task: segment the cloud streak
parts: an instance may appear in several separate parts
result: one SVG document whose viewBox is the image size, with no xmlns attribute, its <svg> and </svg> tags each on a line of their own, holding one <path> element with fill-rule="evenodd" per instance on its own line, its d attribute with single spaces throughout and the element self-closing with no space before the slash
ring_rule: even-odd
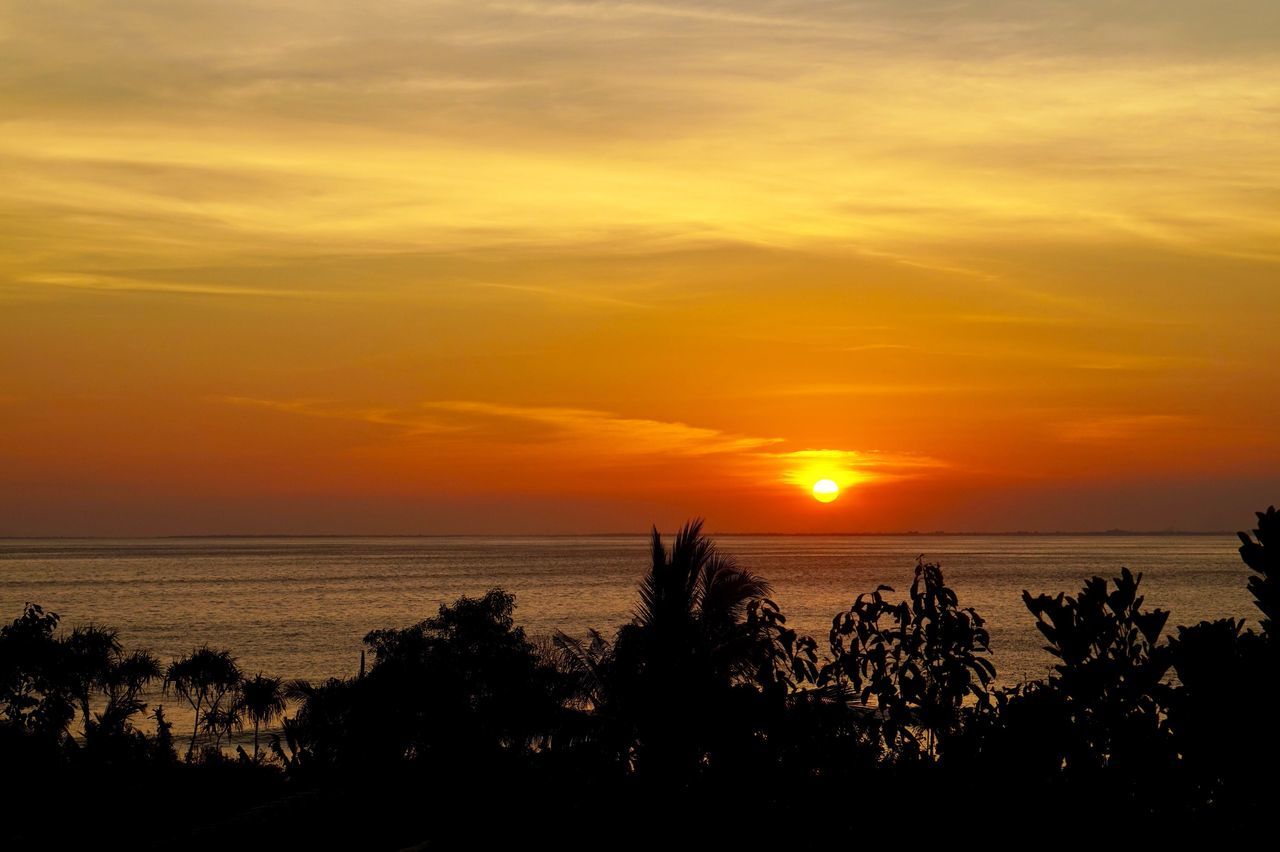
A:
<svg viewBox="0 0 1280 852">
<path fill-rule="evenodd" d="M 668 456 L 691 457 L 738 453 L 780 443 L 782 439 L 745 436 L 679 422 L 617 416 L 609 412 L 569 407 L 527 406 L 477 401 L 430 401 L 408 408 L 342 406 L 326 400 L 276 400 L 241 397 L 222 397 L 223 402 L 312 417 L 353 421 L 393 428 L 403 436 L 419 436 L 437 434 L 480 434 L 492 442 L 523 444 L 531 443 L 554 444 L 580 452 L 623 457 L 638 456 Z"/>
<path fill-rule="evenodd" d="M 1134 441 L 1172 433 L 1193 424 L 1196 419 L 1185 415 L 1165 414 L 1118 414 L 1068 421 L 1058 425 L 1057 434 L 1061 440 L 1071 443 L 1110 443 Z"/>
<path fill-rule="evenodd" d="M 342 297 L 346 294 L 308 290 L 273 289 L 238 286 L 149 280 L 123 276 L 80 273 L 33 274 L 20 279 L 18 283 L 32 287 L 52 287 L 95 292 L 203 296 L 246 298 L 309 299 Z"/>
</svg>

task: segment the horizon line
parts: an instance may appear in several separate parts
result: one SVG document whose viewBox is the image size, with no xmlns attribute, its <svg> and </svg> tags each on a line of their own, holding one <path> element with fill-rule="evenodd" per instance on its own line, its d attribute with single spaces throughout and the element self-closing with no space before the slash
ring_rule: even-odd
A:
<svg viewBox="0 0 1280 852">
<path fill-rule="evenodd" d="M 154 541 L 208 539 L 314 539 L 431 538 L 648 538 L 650 532 L 617 531 L 609 532 L 568 533 L 564 532 L 474 533 L 201 533 L 154 535 L 0 535 L 0 541 L 32 541 L 36 540 L 69 541 L 103 540 L 109 541 L 146 540 Z M 772 532 L 712 531 L 707 535 L 727 537 L 1034 537 L 1166 537 L 1189 536 L 1235 536 L 1238 532 L 1230 530 L 1130 530 L 1117 528 L 1105 530 L 1062 530 L 952 531 L 944 530 L 922 531 Z"/>
</svg>

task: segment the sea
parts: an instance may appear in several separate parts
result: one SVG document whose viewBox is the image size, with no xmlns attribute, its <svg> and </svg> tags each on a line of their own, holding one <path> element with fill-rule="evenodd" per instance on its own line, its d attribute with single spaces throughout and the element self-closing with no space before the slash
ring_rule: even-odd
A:
<svg viewBox="0 0 1280 852">
<path fill-rule="evenodd" d="M 535 640 L 558 631 L 579 635 L 594 627 L 607 636 L 632 617 L 638 584 L 649 559 L 649 539 L 641 534 L 612 536 L 478 537 L 315 537 L 119 539 L 0 539 L 0 621 L 9 622 L 31 601 L 59 614 L 64 628 L 91 623 L 116 627 L 126 649 L 149 649 L 165 663 L 201 644 L 232 650 L 244 672 L 314 680 L 357 674 L 363 637 L 372 629 L 408 626 L 435 614 L 441 605 L 497 587 L 515 594 L 517 623 Z M 1169 627 L 1225 617 L 1245 618 L 1254 626 L 1256 610 L 1246 588 L 1248 573 L 1233 535 L 1106 535 L 716 536 L 717 547 L 769 581 L 789 625 L 814 636 L 824 651 L 832 619 L 860 594 L 884 584 L 907 596 L 917 558 L 939 563 L 963 606 L 973 608 L 986 620 L 999 681 L 1007 685 L 1048 675 L 1054 662 L 1022 601 L 1022 593 L 1075 594 L 1089 576 L 1116 577 L 1123 566 L 1140 573 L 1147 606 L 1170 610 Z M 181 718 L 175 697 L 152 696 Z"/>
</svg>

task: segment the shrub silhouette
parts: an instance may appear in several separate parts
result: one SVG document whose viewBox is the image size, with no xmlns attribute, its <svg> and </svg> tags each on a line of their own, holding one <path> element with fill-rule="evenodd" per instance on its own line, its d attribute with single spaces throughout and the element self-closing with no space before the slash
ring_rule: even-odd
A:
<svg viewBox="0 0 1280 852">
<path fill-rule="evenodd" d="M 1089 784 L 1095 791 L 1150 808 L 1167 792 L 1162 788 L 1175 764 L 1176 752 L 1165 723 L 1170 688 L 1164 681 L 1171 664 L 1170 648 L 1159 641 L 1169 613 L 1160 609 L 1145 611 L 1139 590 L 1142 578 L 1126 569 L 1110 583 L 1097 576 L 1087 581 L 1078 596 L 1022 595 L 1047 643 L 1046 650 L 1060 660 L 1047 682 L 1039 686 L 1023 702 L 1035 701 L 1045 734 L 1053 744 L 1053 759 L 1079 791 Z"/>
<path fill-rule="evenodd" d="M 1270 508 L 1240 549 L 1263 625 L 1259 633 L 1239 617 L 1178 627 L 1165 639 L 1168 612 L 1145 607 L 1141 574 L 1089 579 L 1076 595 L 1022 595 L 1056 665 L 1046 679 L 997 689 L 985 622 L 961 604 L 937 565 L 918 560 L 909 596 L 899 602 L 886 585 L 860 596 L 831 622 L 829 659 L 820 663 L 815 642 L 789 628 L 764 579 L 735 565 L 690 521 L 667 547 L 655 529 L 634 617 L 609 641 L 599 632 L 535 643 L 514 622 L 515 598 L 501 590 L 458 599 L 416 625 L 366 634 L 371 666 L 358 677 L 288 682 L 263 674 L 244 679 L 231 653 L 202 646 L 166 667 L 164 690 L 184 697 L 196 716 L 183 763 L 178 761 L 163 706 L 153 710 L 154 735 L 140 729 L 144 689 L 161 674 L 154 656 L 124 649 L 114 629 L 94 624 L 60 633 L 58 616 L 31 604 L 0 630 L 0 742 L 8 776 L 25 782 L 3 804 L 24 817 L 0 822 L 7 846 L 27 847 L 66 803 L 51 791 L 70 790 L 86 827 L 106 826 L 146 796 L 163 841 L 217 846 L 232 836 L 253 838 L 253 845 L 337 845 L 401 849 L 424 837 L 443 848 L 484 839 L 494 845 L 541 831 L 563 838 L 569 829 L 625 847 L 656 836 L 676 844 L 722 846 L 804 837 L 814 845 L 896 836 L 924 814 L 949 831 L 983 822 L 990 801 L 1001 803 L 1003 821 L 1035 830 L 1097 827 L 1092 817 L 1105 809 L 1140 830 L 1197 819 L 1228 826 L 1270 816 L 1280 755 L 1269 725 L 1276 711 L 1275 584 L 1280 522 Z M 254 756 L 228 760 L 221 747 L 243 722 L 254 725 Z M 229 804 L 215 809 L 191 809 L 202 800 Z M 668 824 L 697 823 L 673 836 Z"/>
<path fill-rule="evenodd" d="M 1240 553 L 1243 560 L 1257 574 L 1249 578 L 1248 587 L 1263 615 L 1261 622 L 1263 635 L 1272 636 L 1272 626 L 1280 614 L 1280 515 L 1273 505 L 1265 512 L 1257 512 L 1258 527 L 1253 532 L 1253 537 L 1244 532 L 1237 533 L 1242 542 Z"/>
<path fill-rule="evenodd" d="M 462 597 L 452 605 L 442 605 L 437 616 L 407 628 L 372 631 L 364 638 L 374 660 L 365 678 L 332 681 L 316 686 L 303 682 L 291 684 L 291 693 L 302 701 L 297 715 L 285 725 L 284 737 L 272 747 L 289 765 L 320 770 L 385 767 L 406 762 L 461 771 L 467 766 L 479 767 L 505 756 L 520 755 L 548 740 L 560 717 L 568 691 L 568 682 L 544 659 L 513 620 L 514 597 L 496 588 L 479 598 Z"/>
<path fill-rule="evenodd" d="M 58 614 L 44 611 L 39 605 L 28 603 L 22 615 L 0 630 L 0 701 L 6 726 L 18 733 L 32 735 L 52 744 L 57 741 L 75 716 L 75 686 L 66 659 L 66 648 L 55 635 L 59 622 Z"/>
<path fill-rule="evenodd" d="M 1168 722 L 1183 762 L 1183 796 L 1188 806 L 1232 815 L 1264 808 L 1273 795 L 1280 749 L 1274 737 L 1258 731 L 1257 724 L 1274 716 L 1278 703 L 1276 674 L 1280 669 L 1272 628 L 1280 606 L 1280 592 L 1277 587 L 1280 563 L 1280 516 L 1273 507 L 1257 513 L 1258 527 L 1252 533 L 1239 532 L 1241 558 L 1255 574 L 1249 577 L 1247 586 L 1261 615 L 1262 634 L 1245 629 L 1245 621 L 1231 618 L 1179 628 L 1177 637 L 1170 640 L 1171 657 L 1179 685 L 1171 692 Z"/>
<path fill-rule="evenodd" d="M 909 601 L 890 603 L 881 593 L 894 591 L 883 584 L 872 592 L 859 595 L 849 610 L 836 616 L 830 632 L 831 662 L 823 668 L 820 684 L 849 685 L 854 696 L 864 704 L 874 701 L 874 713 L 865 714 L 865 723 L 880 738 L 886 751 L 898 759 L 937 755 L 938 750 L 961 726 L 961 707 L 967 697 L 985 701 L 996 670 L 986 656 L 990 651 L 985 621 L 972 608 L 960 608 L 955 592 L 946 586 L 940 566 L 921 561 L 917 564 Z"/>
</svg>

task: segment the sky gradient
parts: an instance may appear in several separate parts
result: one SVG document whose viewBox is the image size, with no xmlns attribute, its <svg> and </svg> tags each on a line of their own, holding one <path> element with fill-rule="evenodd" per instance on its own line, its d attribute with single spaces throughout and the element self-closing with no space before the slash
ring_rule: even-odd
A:
<svg viewBox="0 0 1280 852">
<path fill-rule="evenodd" d="M 77 2 L 0 0 L 0 534 L 408 533 L 637 531 L 701 514 L 718 531 L 1237 529 L 1280 494 L 1280 3 L 1250 2 L 616 2 Z M 819 505 L 807 488 L 826 476 L 845 486 L 838 501 Z"/>
</svg>

